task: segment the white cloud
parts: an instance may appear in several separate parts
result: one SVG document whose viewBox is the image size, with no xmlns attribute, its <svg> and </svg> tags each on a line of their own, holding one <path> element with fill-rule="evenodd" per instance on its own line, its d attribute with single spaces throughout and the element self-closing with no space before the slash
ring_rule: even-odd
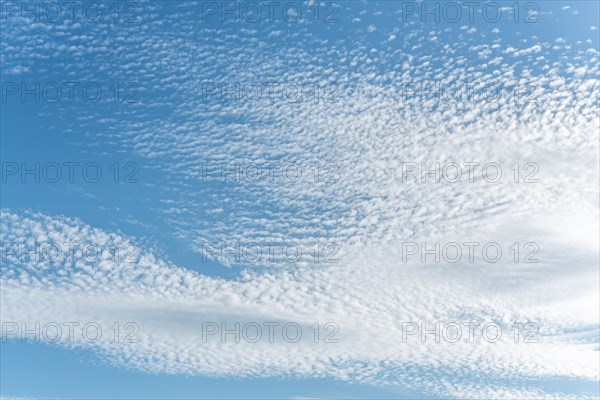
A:
<svg viewBox="0 0 600 400">
<path fill-rule="evenodd" d="M 63 32 L 37 26 L 3 30 L 6 68 L 32 68 L 54 53 L 74 61 L 63 72 L 92 81 L 100 70 L 110 79 L 143 81 L 147 101 L 108 115 L 95 115 L 93 110 L 57 109 L 52 121 L 102 121 L 101 126 L 89 126 L 83 146 L 111 145 L 169 175 L 171 181 L 156 183 L 153 213 L 170 234 L 200 253 L 202 241 L 293 241 L 308 247 L 316 241 L 341 243 L 340 262 L 335 265 L 314 265 L 309 260 L 292 267 L 280 262 L 277 269 L 243 273 L 236 279 L 215 278 L 174 266 L 147 248 L 139 264 L 115 265 L 107 260 L 91 265 L 79 262 L 55 268 L 31 262 L 2 265 L 2 318 L 31 321 L 73 320 L 88 321 L 133 320 L 139 324 L 141 343 L 129 347 L 105 342 L 90 346 L 113 363 L 151 372 L 217 375 L 268 375 L 327 376 L 346 381 L 401 385 L 442 397 L 567 397 L 568 393 L 548 393 L 536 388 L 529 378 L 597 379 L 598 269 L 597 80 L 584 78 L 598 75 L 597 52 L 564 48 L 564 59 L 546 61 L 549 50 L 541 40 L 526 47 L 505 40 L 486 43 L 474 28 L 460 27 L 462 40 L 447 46 L 433 52 L 425 46 L 429 29 L 416 29 L 398 39 L 375 44 L 368 38 L 376 26 L 361 27 L 342 45 L 329 38 L 290 50 L 268 42 L 246 47 L 252 38 L 228 26 L 219 29 L 182 25 L 185 15 L 175 14 L 156 20 L 154 14 L 144 14 L 149 23 L 119 31 L 119 41 L 110 37 L 103 23 L 90 28 L 89 38 L 73 37 L 71 47 L 58 44 Z M 523 346 L 510 341 L 445 344 L 399 342 L 402 321 L 447 321 L 472 319 L 490 321 L 542 321 L 548 329 L 539 345 Z M 542 262 L 533 266 L 513 263 L 444 265 L 399 262 L 402 241 L 539 241 Z M 198 322 L 207 321 L 297 321 L 307 328 L 315 321 L 339 323 L 340 344 L 323 346 L 308 342 L 263 344 L 200 343 Z M 335 163 L 340 180 L 334 185 L 308 179 L 295 184 L 242 182 L 230 188 L 201 185 L 201 163 L 225 161 L 241 163 L 279 161 L 300 163 L 310 175 L 311 166 Z M 481 181 L 422 185 L 397 179 L 402 162 L 455 162 L 500 162 L 507 177 L 511 177 L 510 165 L 531 161 L 539 164 L 538 185 L 515 184 L 509 179 L 490 186 Z M 305 86 L 335 82 L 334 102 L 235 101 L 203 102 L 200 94 L 206 78 L 225 83 L 269 81 L 300 83 Z M 3 240 L 45 239 L 92 240 L 106 244 L 127 239 L 66 218 L 4 210 L 2 221 Z M 452 97 L 453 89 L 441 100 L 429 89 L 407 97 L 403 83 L 460 85 L 474 82 L 482 94 L 482 85 L 504 88 L 499 99 Z M 162 31 L 171 25 L 181 30 L 177 41 Z M 291 37 L 268 26 L 268 33 L 284 40 Z M 26 34 L 38 34 L 43 40 L 25 41 Z M 84 54 L 98 61 L 91 70 Z M 254 35 L 264 28 L 258 25 L 246 33 Z M 471 53 L 488 60 L 484 67 Z"/>
</svg>

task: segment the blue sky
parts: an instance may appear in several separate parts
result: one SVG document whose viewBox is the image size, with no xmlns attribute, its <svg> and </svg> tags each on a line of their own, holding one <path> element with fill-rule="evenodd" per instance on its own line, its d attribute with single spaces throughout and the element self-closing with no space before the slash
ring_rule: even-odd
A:
<svg viewBox="0 0 600 400">
<path fill-rule="evenodd" d="M 41 3 L 1 2 L 1 98 L 2 221 L 1 300 L 1 397 L 36 398 L 595 398 L 599 397 L 598 178 L 598 75 L 600 8 L 595 1 L 475 2 L 471 19 L 468 2 L 452 2 L 453 10 L 439 2 L 364 1 L 284 3 L 303 14 L 282 16 L 282 5 L 273 5 L 276 17 L 221 14 L 228 6 L 246 7 L 248 3 L 164 1 L 77 3 L 73 18 L 44 13 Z M 275 343 L 202 339 L 203 323 L 262 324 L 269 321 L 301 325 L 304 337 L 294 344 L 277 336 Z M 474 341 L 401 340 L 408 324 L 465 322 L 494 323 L 505 335 L 495 344 L 477 335 Z M 81 337 L 36 343 L 6 333 L 9 326 L 70 322 L 99 323 L 106 336 L 93 344 Z M 477 256 L 454 263 L 419 254 L 406 256 L 409 242 L 426 248 L 451 243 L 494 243 L 504 251 L 499 263 Z M 81 254 L 55 262 L 24 257 L 10 245 L 49 243 L 102 246 L 102 255 L 90 261 Z M 405 176 L 407 166 L 463 165 L 478 162 L 472 181 L 465 170 L 458 181 L 424 179 L 420 173 Z M 106 335 L 114 322 L 136 324 L 138 343 L 116 342 Z M 514 343 L 512 323 L 539 325 L 538 343 Z M 130 243 L 135 261 L 116 260 L 108 249 Z M 492 184 L 480 165 L 496 164 L 503 174 Z M 336 343 L 324 342 L 327 322 L 337 326 Z M 238 98 L 240 88 L 251 89 L 263 89 L 259 97 Z M 235 257 L 236 245 L 252 254 L 258 245 L 261 257 Z M 302 254 L 293 260 L 281 250 L 291 246 Z M 311 341 L 313 323 L 319 323 L 319 343 Z M 33 7 L 35 15 L 21 16 L 19 7 Z M 60 165 L 62 176 L 52 180 L 53 165 Z M 437 21 L 423 10 L 442 10 Z M 37 165 L 40 175 L 20 173 Z M 52 101 L 57 86 L 62 90 L 59 101 Z M 68 97 L 68 85 L 74 85 L 73 102 Z M 101 16 L 90 19 L 90 10 L 100 10 Z M 449 13 L 461 8 L 461 18 Z"/>
</svg>

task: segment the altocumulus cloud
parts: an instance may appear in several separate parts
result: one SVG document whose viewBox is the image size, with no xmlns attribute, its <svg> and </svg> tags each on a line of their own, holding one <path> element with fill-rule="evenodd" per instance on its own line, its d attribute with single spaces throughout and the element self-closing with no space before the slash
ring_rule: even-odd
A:
<svg viewBox="0 0 600 400">
<path fill-rule="evenodd" d="M 534 381 L 557 378 L 587 382 L 598 380 L 598 134 L 598 51 L 585 43 L 498 35 L 515 27 L 406 24 L 393 9 L 375 13 L 372 4 L 344 5 L 339 24 L 319 25 L 220 24 L 208 26 L 193 21 L 194 3 L 173 5 L 141 2 L 140 23 L 132 26 L 104 21 L 86 27 L 85 36 L 80 25 L 9 24 L 2 34 L 3 62 L 12 75 L 54 78 L 56 71 L 79 81 L 139 82 L 138 101 L 125 107 L 104 101 L 87 108 L 66 104 L 54 109 L 49 129 L 64 130 L 69 142 L 89 151 L 100 146 L 131 156 L 170 178 L 151 185 L 152 213 L 166 232 L 197 253 L 206 252 L 203 243 L 295 242 L 306 249 L 316 242 L 341 244 L 336 264 L 317 264 L 308 259 L 290 268 L 284 261 L 269 269 L 259 269 L 260 261 L 240 265 L 236 278 L 214 277 L 176 265 L 151 246 L 143 247 L 136 262 L 119 262 L 106 251 L 96 260 L 66 259 L 57 264 L 10 255 L 2 265 L 2 321 L 96 321 L 108 325 L 115 320 L 136 322 L 138 342 L 125 345 L 109 340 L 60 342 L 66 347 L 89 347 L 114 365 L 156 373 L 253 377 L 276 376 L 328 377 L 345 381 L 405 387 L 436 396 L 474 398 L 568 398 L 572 394 L 548 390 Z M 93 227 L 80 218 L 7 208 L 2 210 L 2 237 L 5 242 L 43 241 L 96 243 L 106 248 L 135 239 Z M 404 242 L 458 242 L 539 243 L 539 263 L 514 263 L 508 255 L 497 262 L 437 263 L 415 257 L 403 261 Z M 203 340 L 203 321 L 226 323 L 298 323 L 305 335 L 295 343 L 275 336 L 273 342 Z M 205 165 L 267 164 L 278 161 L 301 166 L 307 178 L 296 181 L 244 180 L 227 185 L 204 184 Z M 403 337 L 407 322 L 476 322 L 497 324 L 507 334 L 494 344 L 477 334 L 472 342 L 465 334 L 457 343 Z M 472 182 L 465 173 L 457 182 L 402 179 L 407 165 L 495 162 L 502 166 L 503 178 L 491 184 L 479 173 Z M 257 83 L 263 85 L 273 81 L 309 92 L 297 101 L 264 95 L 245 101 L 221 95 L 215 84 Z M 516 343 L 508 333 L 514 321 L 539 323 L 538 343 Z M 310 328 L 316 322 L 337 324 L 336 343 L 314 342 Z M 515 182 L 513 165 L 530 161 L 537 167 L 536 183 Z M 335 180 L 314 180 L 314 166 L 328 166 Z M 77 128 L 65 129 L 66 121 L 86 128 L 83 140 Z M 436 85 L 447 88 L 441 98 Z"/>
</svg>

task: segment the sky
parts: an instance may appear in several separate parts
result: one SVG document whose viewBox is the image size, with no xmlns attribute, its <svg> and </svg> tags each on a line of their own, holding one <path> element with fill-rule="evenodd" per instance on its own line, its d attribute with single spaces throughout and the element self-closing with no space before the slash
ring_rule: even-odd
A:
<svg viewBox="0 0 600 400">
<path fill-rule="evenodd" d="M 599 150 L 599 43 L 600 7 L 597 1 L 480 2 L 392 1 L 187 1 L 23 2 L 2 0 L 0 7 L 0 188 L 0 398 L 215 398 L 596 399 L 600 397 Z"/>
</svg>

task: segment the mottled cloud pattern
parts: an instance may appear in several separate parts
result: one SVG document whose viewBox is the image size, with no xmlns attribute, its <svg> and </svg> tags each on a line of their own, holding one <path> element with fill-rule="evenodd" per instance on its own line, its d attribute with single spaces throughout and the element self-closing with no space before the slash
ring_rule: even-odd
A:
<svg viewBox="0 0 600 400">
<path fill-rule="evenodd" d="M 225 278 L 178 266 L 159 245 L 143 246 L 138 263 L 117 263 L 107 253 L 92 263 L 80 260 L 54 265 L 12 256 L 2 266 L 2 321 L 136 321 L 140 342 L 123 347 L 110 341 L 63 343 L 68 347 L 91 347 L 110 364 L 155 373 L 256 377 L 272 376 L 327 377 L 350 382 L 397 386 L 434 396 L 469 398 L 576 398 L 575 394 L 542 383 L 558 379 L 590 383 L 598 380 L 598 239 L 599 51 L 583 38 L 575 42 L 548 29 L 556 14 L 542 14 L 537 28 L 516 24 L 426 24 L 409 19 L 388 3 L 343 2 L 337 23 L 297 23 L 202 22 L 198 3 L 143 2 L 136 24 L 54 24 L 7 22 L 2 33 L 3 78 L 16 80 L 136 82 L 138 102 L 125 105 L 101 101 L 88 108 L 64 102 L 54 107 L 48 129 L 70 145 L 92 154 L 100 148 L 129 157 L 153 172 L 154 181 L 141 182 L 139 209 L 126 211 L 201 256 L 208 256 L 204 243 L 294 243 L 308 250 L 314 242 L 339 244 L 336 263 L 316 263 L 308 256 L 292 264 L 280 259 L 272 263 L 215 261 L 235 269 L 235 278 Z M 136 239 L 117 229 L 113 232 L 88 225 L 84 219 L 29 210 L 3 208 L 1 230 L 3 241 L 92 241 L 103 245 Z M 539 244 L 538 264 L 513 263 L 508 255 L 498 263 L 464 261 L 452 264 L 403 258 L 403 243 L 408 242 L 497 242 L 503 245 L 533 241 Z M 306 333 L 315 321 L 337 323 L 337 343 L 315 343 L 310 336 L 293 343 L 276 339 L 273 343 L 201 342 L 201 322 L 298 322 Z M 476 336 L 474 342 L 403 341 L 403 322 L 494 322 L 509 331 L 513 320 L 540 323 L 539 343 L 515 343 L 509 335 L 492 344 Z M 473 182 L 464 174 L 458 182 L 401 179 L 404 166 L 473 162 L 501 164 L 504 178 L 493 184 L 476 175 Z M 292 164 L 302 168 L 301 179 L 206 180 L 207 167 L 224 163 L 231 169 L 236 165 Z M 220 95 L 214 84 L 250 83 L 264 85 L 275 82 L 286 88 L 301 86 L 298 102 L 264 94 L 250 101 Z M 513 163 L 536 163 L 536 183 L 513 182 Z M 314 166 L 328 166 L 316 180 Z M 441 98 L 435 85 L 449 88 Z"/>
</svg>

